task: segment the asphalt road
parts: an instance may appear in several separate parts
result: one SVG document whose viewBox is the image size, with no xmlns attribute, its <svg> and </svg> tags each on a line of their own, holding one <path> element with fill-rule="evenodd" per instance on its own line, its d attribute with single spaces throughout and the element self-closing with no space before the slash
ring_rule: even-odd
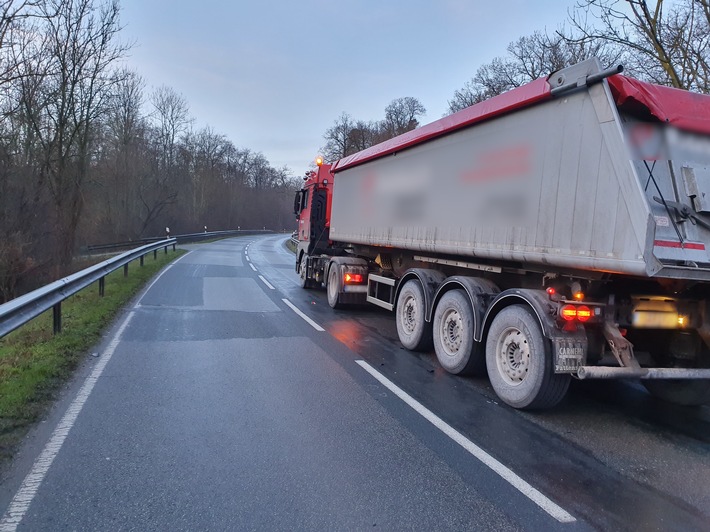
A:
<svg viewBox="0 0 710 532">
<path fill-rule="evenodd" d="M 332 311 L 322 291 L 301 289 L 282 235 L 239 238 L 195 246 L 147 288 L 117 322 L 45 421 L 34 430 L 0 485 L 0 530 L 208 530 L 254 529 L 577 530 L 710 530 L 710 411 L 706 408 L 679 408 L 659 403 L 633 382 L 575 382 L 566 401 L 553 411 L 533 414 L 519 412 L 498 403 L 486 380 L 453 377 L 440 369 L 432 353 L 414 354 L 400 348 L 391 314 L 375 309 Z"/>
</svg>

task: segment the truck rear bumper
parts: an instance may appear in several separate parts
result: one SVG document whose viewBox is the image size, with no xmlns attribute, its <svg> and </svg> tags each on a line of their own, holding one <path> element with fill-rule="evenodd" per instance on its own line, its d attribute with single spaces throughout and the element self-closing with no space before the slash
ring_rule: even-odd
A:
<svg viewBox="0 0 710 532">
<path fill-rule="evenodd" d="M 706 379 L 710 380 L 710 369 L 682 368 L 637 368 L 615 367 L 593 366 L 582 366 L 578 368 L 577 375 L 578 379 L 608 379 L 627 378 L 650 379 Z"/>
</svg>

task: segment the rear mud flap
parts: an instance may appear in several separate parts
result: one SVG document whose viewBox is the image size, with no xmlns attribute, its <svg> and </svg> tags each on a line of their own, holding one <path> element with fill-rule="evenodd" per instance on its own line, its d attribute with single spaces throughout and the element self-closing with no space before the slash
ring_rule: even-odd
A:
<svg viewBox="0 0 710 532">
<path fill-rule="evenodd" d="M 554 357 L 555 373 L 576 373 L 580 367 L 585 365 L 586 361 L 588 345 L 587 339 L 585 333 L 573 333 L 568 335 L 555 337 L 551 338 Z"/>
</svg>

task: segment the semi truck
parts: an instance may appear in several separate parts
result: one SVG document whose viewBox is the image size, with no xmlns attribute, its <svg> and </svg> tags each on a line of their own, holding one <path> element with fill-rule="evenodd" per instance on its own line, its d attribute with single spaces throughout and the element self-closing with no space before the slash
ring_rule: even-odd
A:
<svg viewBox="0 0 710 532">
<path fill-rule="evenodd" d="M 639 379 L 653 396 L 679 404 L 702 405 L 710 400 L 710 96 L 650 84 L 622 75 L 623 66 L 604 70 L 597 59 L 589 59 L 329 164 L 322 161 L 307 176 L 293 203 L 298 225 L 296 268 L 303 288 L 325 288 L 330 307 L 372 304 L 394 312 L 399 340 L 407 350 L 434 350 L 439 364 L 451 374 L 487 376 L 501 401 L 520 409 L 548 409 L 563 400 L 572 379 Z"/>
</svg>

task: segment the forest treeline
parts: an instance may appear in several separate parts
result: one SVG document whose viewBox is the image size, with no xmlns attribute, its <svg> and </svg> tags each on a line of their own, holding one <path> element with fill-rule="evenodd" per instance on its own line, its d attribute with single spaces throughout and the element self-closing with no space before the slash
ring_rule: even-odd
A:
<svg viewBox="0 0 710 532">
<path fill-rule="evenodd" d="M 228 138 L 209 127 L 195 130 L 187 102 L 176 90 L 164 86 L 149 90 L 139 74 L 125 68 L 123 59 L 128 49 L 120 35 L 120 6 L 117 0 L 0 0 L 0 271 L 0 301 L 15 297 L 19 292 L 67 273 L 78 249 L 87 244 L 121 241 L 165 234 L 166 225 L 175 234 L 208 229 L 267 228 L 281 230 L 293 226 L 292 199 L 299 180 L 290 177 L 288 168 L 273 168 L 263 154 L 235 146 Z"/>
</svg>

